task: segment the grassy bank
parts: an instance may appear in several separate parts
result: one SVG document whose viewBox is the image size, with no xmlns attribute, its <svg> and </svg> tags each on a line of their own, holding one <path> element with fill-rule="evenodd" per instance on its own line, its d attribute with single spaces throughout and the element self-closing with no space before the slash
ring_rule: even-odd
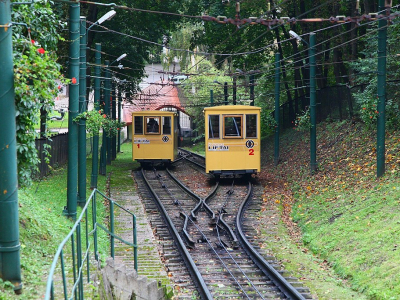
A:
<svg viewBox="0 0 400 300">
<path fill-rule="evenodd" d="M 67 202 L 67 168 L 63 167 L 56 170 L 48 177 L 36 182 L 30 187 L 19 191 L 19 212 L 20 232 L 21 254 L 21 271 L 22 275 L 23 291 L 22 295 L 16 296 L 13 291 L 11 283 L 0 281 L 0 300 L 13 299 L 42 299 L 44 294 L 47 275 L 58 246 L 68 233 L 74 223 L 61 214 Z M 126 168 L 132 167 L 131 154 L 131 144 L 123 144 L 120 149 L 124 153 L 119 153 L 116 161 L 113 161 L 111 166 L 107 166 L 107 173 L 112 172 L 113 174 L 112 180 L 119 180 L 123 183 L 128 183 L 128 179 L 122 178 L 119 174 L 126 174 Z M 90 187 L 91 169 L 91 158 L 87 158 L 87 198 L 91 193 Z M 104 193 L 106 190 L 106 176 L 98 176 L 98 189 Z M 98 205 L 98 214 L 105 216 L 105 209 Z M 105 245 L 101 245 L 100 252 L 106 252 Z M 81 210 L 78 206 L 78 216 Z"/>
<path fill-rule="evenodd" d="M 278 244 L 266 242 L 264 246 L 272 248 L 285 267 L 302 279 L 318 299 L 399 299 L 400 291 L 400 267 L 398 263 L 400 256 L 398 235 L 400 230 L 399 212 L 400 194 L 400 132 L 389 132 L 386 137 L 386 174 L 382 178 L 376 179 L 376 135 L 363 129 L 362 124 L 341 123 L 325 123 L 318 125 L 317 156 L 319 171 L 314 176 L 310 175 L 308 134 L 289 129 L 281 137 L 281 153 L 279 166 L 274 167 L 273 162 L 273 138 L 265 142 L 265 150 L 263 176 L 267 178 L 266 191 L 271 201 L 280 209 L 282 218 L 279 224 L 279 231 L 282 236 Z"/>
</svg>

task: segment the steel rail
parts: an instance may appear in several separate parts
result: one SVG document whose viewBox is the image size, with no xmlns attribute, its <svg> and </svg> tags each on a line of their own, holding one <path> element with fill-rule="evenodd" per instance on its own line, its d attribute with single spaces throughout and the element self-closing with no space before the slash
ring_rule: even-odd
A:
<svg viewBox="0 0 400 300">
<path fill-rule="evenodd" d="M 265 299 L 249 277 L 247 276 L 245 271 L 240 267 L 240 265 L 227 249 L 219 235 L 218 226 L 222 226 L 227 233 L 231 235 L 231 237 L 234 241 L 235 247 L 238 243 L 233 232 L 230 228 L 228 224 L 224 221 L 221 215 L 223 215 L 222 211 L 220 211 L 218 221 L 215 214 L 211 208 L 207 205 L 205 201 L 208 200 L 215 195 L 219 185 L 219 182 L 217 182 L 216 186 L 206 198 L 203 201 L 202 199 L 203 207 L 208 208 L 207 212 L 211 214 L 214 218 L 216 222 L 215 224 L 218 235 L 218 239 L 219 243 L 217 245 L 222 249 L 223 249 L 228 256 L 228 258 L 222 257 L 213 246 L 210 241 L 200 228 L 193 221 L 193 220 L 190 216 L 188 221 L 186 214 L 182 214 L 185 216 L 185 223 L 190 220 L 194 226 L 202 236 L 202 240 L 206 242 L 210 248 L 210 249 L 216 256 L 232 279 L 237 285 L 239 290 L 241 290 L 244 296 L 250 299 L 242 284 L 239 282 L 237 277 L 233 273 L 232 267 L 230 267 L 231 263 L 227 264 L 227 260 L 231 261 L 234 264 L 247 280 L 247 284 L 251 285 L 254 290 L 261 298 L 261 299 Z M 173 180 L 187 192 L 196 198 L 196 195 L 181 182 L 171 174 L 168 168 L 166 171 Z M 232 193 L 233 187 L 227 192 L 227 198 L 224 205 L 225 208 L 226 203 L 229 199 Z M 202 198 L 197 196 L 199 200 Z M 177 205 L 180 205 L 179 201 Z M 268 279 L 270 277 L 267 275 Z M 192 213 L 193 216 L 193 210 Z"/>
<path fill-rule="evenodd" d="M 196 153 L 180 148 L 178 148 L 180 151 L 188 153 L 191 155 L 199 158 L 205 160 L 205 157 Z M 188 158 L 188 156 L 182 156 L 183 159 L 187 160 L 192 163 L 198 166 L 204 170 L 205 169 L 205 165 L 202 164 Z"/>
<path fill-rule="evenodd" d="M 222 207 L 220 208 L 219 213 L 215 227 L 217 232 L 218 239 L 221 244 L 221 246 L 226 252 L 230 258 L 234 263 L 240 271 L 254 290 L 261 298 L 261 299 L 265 300 L 265 299 L 249 277 L 248 277 L 246 273 L 240 266 L 237 262 L 235 258 L 231 255 L 224 244 L 219 231 L 218 227 L 222 224 L 226 232 L 231 236 L 233 248 L 238 248 L 238 242 L 237 238 L 235 234 L 231 228 L 223 219 L 225 208 L 230 200 L 231 196 L 234 192 L 234 187 L 235 177 L 232 181 L 231 188 L 226 192 L 226 196 L 225 201 Z M 235 279 L 243 293 L 248 297 L 248 296 L 243 287 Z"/>
<path fill-rule="evenodd" d="M 213 298 L 202 276 L 193 260 L 188 251 L 184 243 L 172 221 L 169 217 L 167 212 L 165 208 L 157 194 L 151 186 L 144 173 L 144 171 L 142 168 L 141 172 L 144 180 L 149 190 L 153 196 L 157 205 L 174 240 L 178 248 L 193 279 L 196 285 L 200 295 L 201 299 L 213 299 Z"/>
<path fill-rule="evenodd" d="M 187 224 L 188 218 L 194 226 L 202 236 L 219 260 L 235 282 L 246 297 L 250 299 L 243 287 L 239 282 L 237 278 L 230 269 L 231 269 L 225 261 L 226 257 L 225 259 L 218 254 L 216 250 L 211 244 L 202 230 L 194 223 L 193 219 L 193 209 L 191 213 L 192 218 L 187 216 L 184 212 L 179 213 L 185 217 L 185 223 L 183 228 L 183 232 L 186 237 L 189 236 L 187 229 Z M 220 246 L 226 253 L 233 262 L 239 269 L 259 295 L 264 299 L 262 296 L 252 283 L 245 273 L 240 267 L 236 260 L 231 255 L 224 245 L 219 233 L 218 234 L 218 239 L 220 243 Z M 188 188 L 179 180 L 174 176 L 172 175 L 168 169 L 166 169 L 168 174 L 175 182 L 179 186 L 186 192 L 193 197 L 197 198 L 202 203 L 204 203 L 201 198 Z M 229 225 L 225 223 L 224 226 L 229 233 L 233 234 L 232 239 L 234 240 L 234 244 L 237 245 L 237 240 L 235 239 L 233 231 L 230 229 Z M 167 189 L 170 195 L 175 198 L 169 190 L 167 186 L 162 182 L 162 186 Z M 228 199 L 232 192 L 228 192 Z M 216 189 L 214 189 L 211 194 L 215 193 Z M 158 179 L 161 180 L 161 176 L 157 176 Z M 180 207 L 179 201 L 175 200 Z M 190 242 L 189 246 L 194 247 Z M 217 220 L 216 226 L 218 226 L 218 222 Z M 219 231 L 217 227 L 217 233 Z M 231 187 L 230 191 L 233 189 Z M 227 204 L 225 202 L 224 206 Z"/>
<path fill-rule="evenodd" d="M 167 167 L 166 170 L 167 173 L 171 178 L 173 180 L 187 193 L 198 201 L 198 203 L 194 209 L 192 209 L 191 213 L 190 213 L 193 219 L 195 219 L 197 218 L 195 214 L 195 212 L 197 212 L 201 206 L 203 202 L 202 198 L 201 197 L 197 195 L 192 191 L 185 185 L 173 175 L 171 173 Z"/>
<path fill-rule="evenodd" d="M 247 239 L 241 226 L 245 208 L 251 198 L 252 192 L 252 185 L 250 181 L 248 191 L 248 192 L 238 211 L 236 219 L 236 228 L 238 233 L 237 235 L 239 239 L 242 246 L 253 261 L 267 277 L 268 276 L 274 283 L 285 295 L 287 297 L 294 300 L 305 300 L 302 294 L 297 291 L 282 275 L 265 260 L 251 244 Z"/>
</svg>

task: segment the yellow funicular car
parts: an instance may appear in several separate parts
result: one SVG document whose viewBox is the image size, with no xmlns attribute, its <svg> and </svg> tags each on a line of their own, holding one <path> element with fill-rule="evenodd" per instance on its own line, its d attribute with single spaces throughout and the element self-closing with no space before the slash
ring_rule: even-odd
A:
<svg viewBox="0 0 400 300">
<path fill-rule="evenodd" d="M 147 110 L 149 111 L 138 111 L 132 113 L 132 159 L 138 161 L 143 166 L 150 163 L 153 164 L 161 163 L 168 164 L 174 161 L 178 153 L 178 127 L 177 112 L 169 111 Z"/>
<path fill-rule="evenodd" d="M 208 107 L 204 109 L 205 121 L 205 140 L 206 162 L 206 173 L 210 173 L 216 176 L 224 175 L 247 174 L 257 174 L 260 170 L 260 115 L 261 109 L 260 107 L 241 105 L 225 105 L 221 106 Z"/>
</svg>

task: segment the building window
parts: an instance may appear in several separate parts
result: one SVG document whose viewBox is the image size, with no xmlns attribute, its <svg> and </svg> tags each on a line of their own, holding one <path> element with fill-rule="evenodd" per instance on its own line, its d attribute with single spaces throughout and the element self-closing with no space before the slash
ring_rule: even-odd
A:
<svg viewBox="0 0 400 300">
<path fill-rule="evenodd" d="M 220 131 L 219 128 L 220 127 L 219 123 L 219 115 L 209 115 L 209 138 L 211 139 L 220 137 L 219 132 Z"/>
<path fill-rule="evenodd" d="M 246 115 L 246 138 L 257 138 L 257 115 L 255 114 L 250 114 Z"/>
<path fill-rule="evenodd" d="M 160 134 L 160 125 L 159 127 L 160 121 L 160 117 L 146 117 L 146 134 Z"/>
<path fill-rule="evenodd" d="M 223 131 L 224 138 L 241 138 L 242 136 L 242 115 L 224 115 L 223 117 L 224 123 L 223 127 L 224 129 L 224 133 Z"/>
<path fill-rule="evenodd" d="M 141 116 L 135 116 L 134 119 L 134 133 L 137 134 L 143 134 L 143 117 Z"/>
<path fill-rule="evenodd" d="M 167 116 L 164 116 L 163 119 L 163 134 L 166 135 L 170 135 L 171 133 L 171 117 Z"/>
</svg>

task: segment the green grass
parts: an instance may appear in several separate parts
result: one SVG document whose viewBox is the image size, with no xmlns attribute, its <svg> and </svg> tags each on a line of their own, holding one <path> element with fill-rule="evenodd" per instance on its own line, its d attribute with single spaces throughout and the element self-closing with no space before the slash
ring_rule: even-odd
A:
<svg viewBox="0 0 400 300">
<path fill-rule="evenodd" d="M 30 187 L 19 191 L 19 212 L 21 255 L 21 268 L 23 288 L 23 294 L 16 297 L 10 283 L 0 281 L 0 300 L 13 299 L 43 299 L 48 272 L 58 246 L 69 232 L 74 223 L 61 214 L 67 202 L 67 171 L 66 167 L 56 170 L 48 177 L 36 182 Z M 126 183 L 132 186 L 132 179 L 127 178 L 125 170 L 131 161 L 131 144 L 121 144 L 121 150 L 125 153 L 119 153 L 116 160 L 112 162 L 112 166 L 107 166 L 107 174 L 113 172 L 112 181 L 116 180 L 120 183 Z M 104 259 L 109 250 L 107 237 L 103 235 L 103 239 L 99 238 L 100 246 L 99 252 Z M 87 158 L 87 199 L 90 195 L 91 158 Z M 105 194 L 106 187 L 106 176 L 98 176 L 98 189 Z M 103 219 L 106 214 L 104 206 L 98 205 L 98 216 Z M 78 217 L 81 210 L 78 206 Z M 122 163 L 125 169 L 121 170 Z"/>
<path fill-rule="evenodd" d="M 199 154 L 205 156 L 205 142 L 200 142 L 193 144 L 193 146 L 189 147 L 183 147 L 189 150 Z"/>
<path fill-rule="evenodd" d="M 68 112 L 66 112 L 64 116 L 63 120 L 52 120 L 48 121 L 47 126 L 48 129 L 55 129 L 68 128 Z M 50 117 L 54 116 L 59 117 L 60 117 L 60 113 L 59 113 L 56 111 L 54 111 L 51 115 Z M 39 123 L 34 126 L 35 131 L 40 129 L 40 123 Z"/>
<path fill-rule="evenodd" d="M 398 238 L 400 229 L 399 211 L 400 197 L 400 132 L 389 132 L 386 137 L 386 175 L 379 179 L 376 178 L 376 135 L 372 132 L 365 132 L 360 125 L 355 126 L 348 123 L 340 123 L 323 123 L 318 125 L 319 134 L 317 138 L 319 171 L 315 176 L 310 176 L 308 144 L 302 138 L 302 134 L 292 130 L 285 132 L 281 139 L 282 162 L 276 167 L 272 166 L 273 158 L 273 141 L 267 142 L 268 160 L 264 168 L 274 179 L 269 179 L 270 183 L 279 180 L 280 187 L 272 200 L 279 204 L 282 213 L 292 208 L 291 220 L 279 223 L 279 244 L 266 241 L 265 247 L 271 247 L 278 258 L 282 260 L 286 268 L 302 279 L 305 285 L 310 288 L 313 294 L 320 299 L 399 299 L 400 291 L 399 263 L 400 257 Z M 296 223 L 301 232 L 296 241 L 288 235 L 288 228 L 296 228 Z"/>
<path fill-rule="evenodd" d="M 302 207 L 297 206 L 294 212 L 294 220 L 298 222 L 304 232 L 303 241 L 313 252 L 325 258 L 341 278 L 348 279 L 353 289 L 364 293 L 373 299 L 396 299 L 400 292 L 400 267 L 398 263 L 400 256 L 398 249 L 398 235 L 400 230 L 399 211 L 399 201 L 400 187 L 398 178 L 392 178 L 391 182 L 383 182 L 374 189 L 361 189 L 355 194 L 347 191 L 334 200 L 326 201 L 327 197 L 323 193 L 317 196 L 311 201 L 301 198 Z"/>
</svg>

